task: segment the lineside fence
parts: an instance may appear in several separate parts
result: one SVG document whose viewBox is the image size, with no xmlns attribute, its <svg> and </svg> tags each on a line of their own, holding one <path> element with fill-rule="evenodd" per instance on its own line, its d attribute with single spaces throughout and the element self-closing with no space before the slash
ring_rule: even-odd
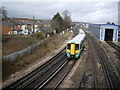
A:
<svg viewBox="0 0 120 90">
<path fill-rule="evenodd" d="M 38 43 L 27 47 L 27 48 L 21 50 L 8 55 L 3 56 L 2 59 L 8 61 L 13 61 L 18 59 L 28 54 L 30 54 L 39 47 L 41 43 L 47 40 L 47 39 L 43 40 L 40 40 L 42 41 Z"/>
<path fill-rule="evenodd" d="M 36 50 L 41 44 L 42 43 L 47 40 L 47 38 L 43 40 L 41 40 L 41 42 L 38 43 L 27 47 L 27 48 L 21 50 L 10 54 L 12 54 L 6 55 L 2 57 L 2 60 L 6 60 L 6 61 L 14 61 L 17 60 L 22 57 L 28 54 L 32 54 L 34 50 Z M 63 33 L 60 33 L 60 35 L 64 34 L 64 32 Z M 72 32 L 72 31 L 69 31 L 69 32 Z M 49 37 L 49 36 L 46 36 Z M 68 31 L 68 30 L 67 30 Z"/>
</svg>

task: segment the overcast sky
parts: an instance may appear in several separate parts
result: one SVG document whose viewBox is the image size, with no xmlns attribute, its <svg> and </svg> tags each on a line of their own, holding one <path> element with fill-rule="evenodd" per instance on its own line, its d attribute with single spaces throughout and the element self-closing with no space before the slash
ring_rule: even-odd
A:
<svg viewBox="0 0 120 90">
<path fill-rule="evenodd" d="M 117 24 L 118 24 L 118 3 L 116 2 L 85 2 L 3 2 L 2 5 L 3 6 L 5 7 L 8 13 L 8 16 L 11 17 L 28 18 L 32 18 L 34 15 L 36 19 L 52 19 L 53 15 L 58 12 L 59 12 L 61 15 L 64 10 L 68 10 L 71 14 L 71 17 L 73 21 L 84 22 L 100 23 L 113 22 Z"/>
</svg>

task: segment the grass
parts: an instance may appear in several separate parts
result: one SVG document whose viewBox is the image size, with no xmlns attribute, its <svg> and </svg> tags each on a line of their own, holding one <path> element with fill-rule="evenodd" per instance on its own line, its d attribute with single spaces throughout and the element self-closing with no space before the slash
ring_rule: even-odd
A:
<svg viewBox="0 0 120 90">
<path fill-rule="evenodd" d="M 35 35 L 34 36 L 34 37 L 28 36 L 20 36 L 22 35 L 18 36 L 20 35 L 16 36 L 12 36 L 8 38 L 8 36 L 3 36 L 4 42 L 2 44 L 3 47 L 2 48 L 3 53 L 2 51 L 3 56 L 6 55 L 10 54 L 17 51 L 21 50 L 29 46 L 30 45 L 31 45 L 41 40 L 41 38 L 39 34 Z M 36 35 L 38 38 L 35 37 Z M 7 39 L 8 40 L 5 39 L 6 37 Z M 42 38 L 43 40 L 43 37 Z"/>
<path fill-rule="evenodd" d="M 50 37 L 38 47 L 37 48 L 37 49 L 30 54 L 25 55 L 24 57 L 20 58 L 16 61 L 13 62 L 3 61 L 3 63 L 2 67 L 3 71 L 2 75 L 3 81 L 7 79 L 8 79 L 9 76 L 17 71 L 24 69 L 24 68 L 33 63 L 39 59 L 45 56 L 55 50 L 61 47 L 64 42 L 65 41 L 66 41 L 71 34 L 67 32 L 66 33 L 65 35 L 54 35 Z"/>
</svg>

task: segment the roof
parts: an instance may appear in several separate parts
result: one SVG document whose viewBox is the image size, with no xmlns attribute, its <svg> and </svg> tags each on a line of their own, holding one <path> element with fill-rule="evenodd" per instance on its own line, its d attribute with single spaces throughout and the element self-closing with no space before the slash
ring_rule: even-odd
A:
<svg viewBox="0 0 120 90">
<path fill-rule="evenodd" d="M 2 20 L 2 25 L 8 25 L 9 26 L 14 24 L 10 22 L 11 21 L 5 20 L 3 22 Z"/>
<path fill-rule="evenodd" d="M 29 21 L 34 19 L 24 18 L 12 18 L 15 20 L 28 20 Z"/>
<path fill-rule="evenodd" d="M 36 20 L 25 18 L 13 18 L 9 20 L 2 20 L 2 25 L 27 25 L 32 24 L 30 25 L 36 24 L 34 25 L 47 24 L 51 24 L 51 21 L 49 20 Z"/>
<path fill-rule="evenodd" d="M 114 26 L 118 26 L 120 25 L 112 24 L 92 24 L 95 25 L 110 25 Z"/>
<path fill-rule="evenodd" d="M 68 43 L 78 43 L 82 42 L 85 38 L 85 32 L 81 29 L 79 29 L 79 34 L 73 38 L 73 39 L 67 42 Z"/>
<path fill-rule="evenodd" d="M 15 20 L 11 20 L 11 22 L 15 25 L 21 25 L 21 23 Z"/>
</svg>

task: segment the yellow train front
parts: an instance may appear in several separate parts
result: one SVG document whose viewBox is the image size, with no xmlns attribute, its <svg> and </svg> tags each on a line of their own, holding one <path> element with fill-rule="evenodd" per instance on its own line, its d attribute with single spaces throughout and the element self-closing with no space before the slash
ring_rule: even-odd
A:
<svg viewBox="0 0 120 90">
<path fill-rule="evenodd" d="M 71 40 L 67 42 L 66 49 L 67 57 L 70 58 L 76 58 L 77 59 L 80 55 L 80 54 L 83 49 L 83 42 L 80 43 L 76 41 Z"/>
<path fill-rule="evenodd" d="M 85 33 L 81 28 L 79 31 L 79 34 L 73 38 L 73 39 L 67 42 L 66 47 L 66 53 L 68 58 L 76 58 L 76 59 L 80 56 L 81 52 L 83 49 L 83 42 L 85 38 Z"/>
</svg>

